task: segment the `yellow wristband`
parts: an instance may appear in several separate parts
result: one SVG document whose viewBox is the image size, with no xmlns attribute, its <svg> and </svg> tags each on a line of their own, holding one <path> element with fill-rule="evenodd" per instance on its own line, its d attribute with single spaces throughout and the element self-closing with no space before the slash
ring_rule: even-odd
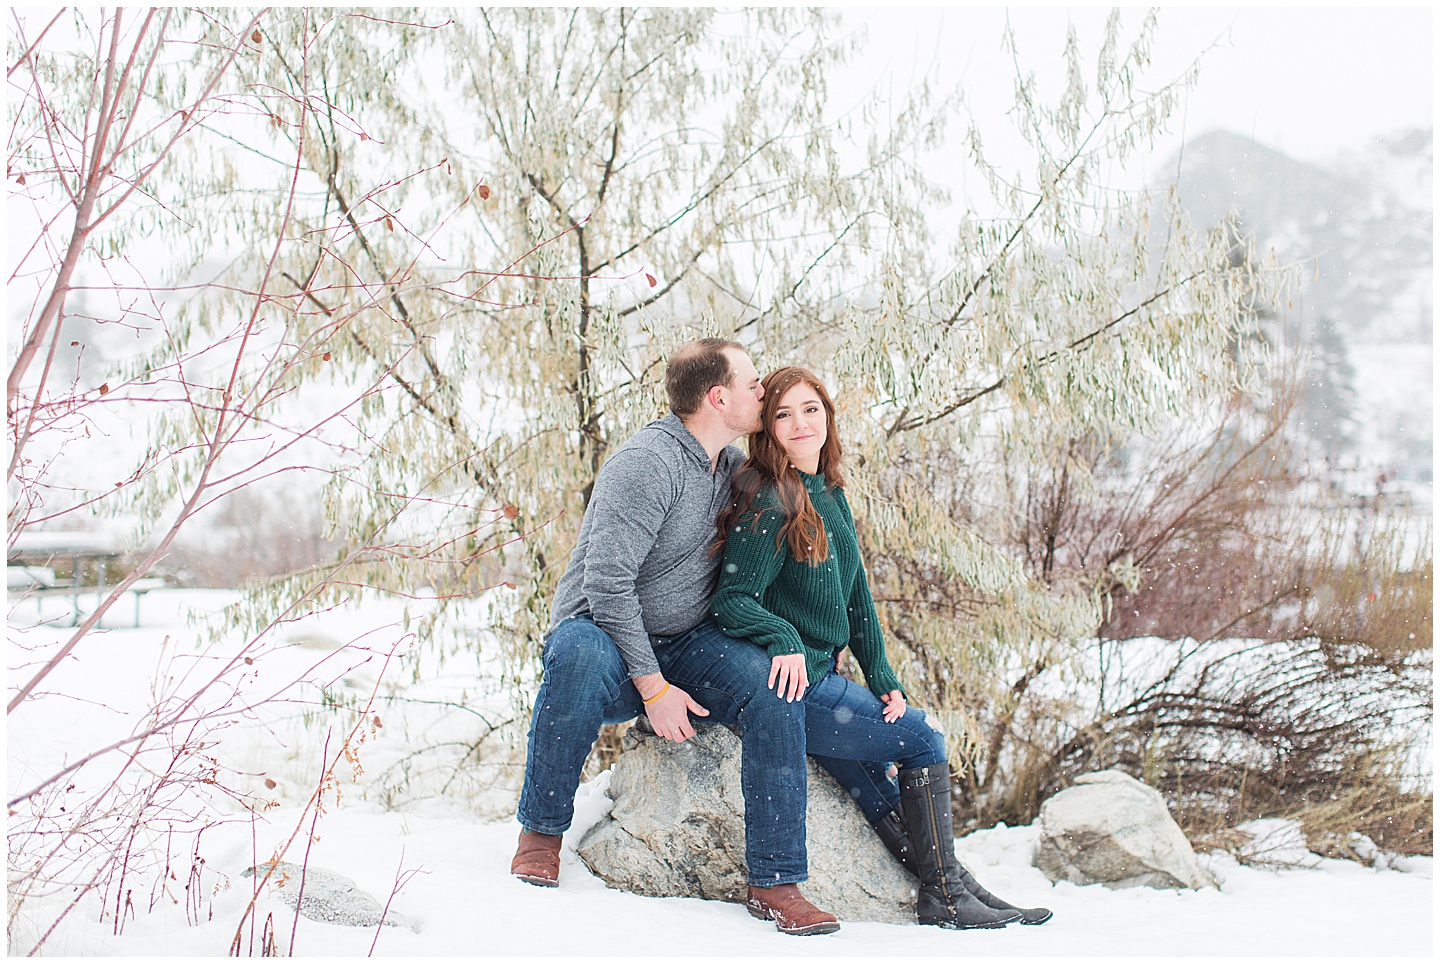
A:
<svg viewBox="0 0 1440 964">
<path fill-rule="evenodd" d="M 659 700 L 671 687 L 670 683 L 666 681 L 666 684 L 659 692 L 649 699 L 642 699 L 642 703 L 645 705 L 649 705 Z"/>
</svg>

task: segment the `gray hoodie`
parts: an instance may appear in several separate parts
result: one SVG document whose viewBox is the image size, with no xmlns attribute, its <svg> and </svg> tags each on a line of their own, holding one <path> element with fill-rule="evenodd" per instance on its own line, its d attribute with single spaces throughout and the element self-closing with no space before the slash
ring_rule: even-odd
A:
<svg viewBox="0 0 1440 964">
<path fill-rule="evenodd" d="M 569 565 L 558 585 L 552 608 L 551 632 L 562 620 L 587 613 L 616 643 L 632 678 L 660 672 L 652 647 L 692 628 L 707 615 L 721 558 L 708 552 L 715 537 L 715 520 L 730 496 L 730 480 L 745 458 L 735 446 L 723 448 L 714 471 L 703 446 L 673 413 L 646 426 L 605 461 L 598 474 Z"/>
</svg>

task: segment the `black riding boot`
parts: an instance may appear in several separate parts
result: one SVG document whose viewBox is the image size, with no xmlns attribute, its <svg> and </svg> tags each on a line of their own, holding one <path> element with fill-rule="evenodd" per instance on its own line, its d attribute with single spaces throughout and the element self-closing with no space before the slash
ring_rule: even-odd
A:
<svg viewBox="0 0 1440 964">
<path fill-rule="evenodd" d="M 892 811 L 879 821 L 872 825 L 882 842 L 908 872 L 918 877 L 910 837 L 899 811 Z M 994 895 L 984 888 L 962 863 L 956 860 L 965 889 L 987 906 L 995 910 L 1006 911 L 1017 911 L 1020 915 L 1020 924 L 1037 925 L 1048 921 L 1053 915 L 1052 911 L 1045 907 L 1019 908 Z"/>
<path fill-rule="evenodd" d="M 897 860 L 908 873 L 918 877 L 918 870 L 915 864 L 911 840 L 898 810 L 892 810 L 872 826 L 885 847 Z"/>
<path fill-rule="evenodd" d="M 968 876 L 954 855 L 950 805 L 949 769 L 946 763 L 903 770 L 898 774 L 902 813 L 912 846 L 914 863 L 920 885 L 917 903 L 917 922 L 954 929 L 997 928 L 1022 919 L 1019 911 L 997 909 L 987 906 L 966 888 L 964 878 Z"/>
</svg>

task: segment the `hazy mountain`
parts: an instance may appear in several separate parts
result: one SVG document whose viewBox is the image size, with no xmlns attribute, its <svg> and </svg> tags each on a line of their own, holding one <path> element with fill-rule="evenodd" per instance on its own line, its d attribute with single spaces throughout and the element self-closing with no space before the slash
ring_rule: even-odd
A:
<svg viewBox="0 0 1440 964">
<path fill-rule="evenodd" d="M 1312 347 L 1310 386 L 1300 417 L 1305 431 L 1320 449 L 1340 456 L 1370 478 L 1384 470 L 1429 504 L 1433 431 L 1432 385 L 1433 299 L 1432 225 L 1433 132 L 1416 130 L 1356 147 L 1322 165 L 1301 162 L 1236 133 L 1213 132 L 1188 141 L 1170 169 L 1178 170 L 1177 193 L 1198 226 L 1209 228 L 1231 213 L 1261 251 L 1273 250 L 1282 263 L 1302 264 L 1300 289 L 1276 323 Z"/>
</svg>

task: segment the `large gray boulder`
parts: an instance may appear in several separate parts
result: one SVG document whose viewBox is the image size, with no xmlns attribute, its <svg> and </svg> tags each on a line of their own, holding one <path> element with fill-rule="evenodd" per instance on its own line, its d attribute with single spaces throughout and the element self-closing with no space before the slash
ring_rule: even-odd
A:
<svg viewBox="0 0 1440 964">
<path fill-rule="evenodd" d="M 740 783 L 740 740 L 730 727 L 700 724 L 696 737 L 680 745 L 656 737 L 643 720 L 626 733 L 609 782 L 613 811 L 585 834 L 576 850 L 586 865 L 610 887 L 649 896 L 690 897 L 743 902 L 746 889 L 744 811 Z M 810 762 L 806 822 L 810 880 L 801 889 L 813 903 L 845 920 L 914 924 L 914 883 L 879 841 L 852 800 L 830 777 Z"/>
<path fill-rule="evenodd" d="M 1078 885 L 1100 882 L 1110 887 L 1200 888 L 1216 884 L 1200 865 L 1190 844 L 1169 813 L 1163 798 L 1156 790 L 1119 771 L 1109 770 L 1079 776 L 1075 785 L 1051 797 L 1042 805 L 1039 818 L 1041 832 L 1034 863 L 1053 881 L 1067 880 Z"/>
</svg>

